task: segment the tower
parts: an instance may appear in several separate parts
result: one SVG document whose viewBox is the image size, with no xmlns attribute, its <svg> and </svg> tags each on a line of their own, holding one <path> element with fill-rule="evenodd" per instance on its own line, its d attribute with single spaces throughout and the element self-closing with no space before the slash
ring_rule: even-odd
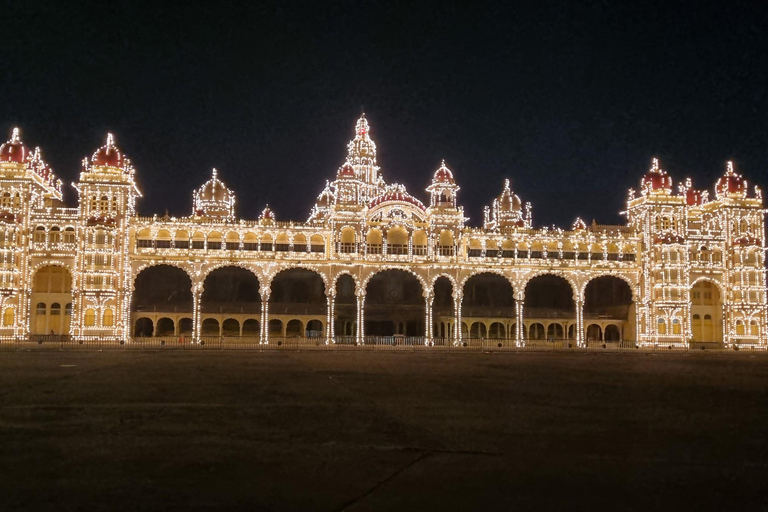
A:
<svg viewBox="0 0 768 512">
<path fill-rule="evenodd" d="M 71 332 L 78 337 L 94 335 L 115 337 L 126 340 L 130 333 L 130 321 L 129 317 L 132 282 L 128 259 L 129 223 L 135 212 L 136 199 L 141 196 L 135 182 L 135 172 L 130 162 L 114 144 L 114 136 L 109 133 L 105 145 L 96 150 L 90 161 L 86 158 L 83 163 L 83 169 L 76 187 L 79 193 L 78 220 L 78 248 L 76 260 L 76 284 L 73 291 L 75 306 Z"/>
</svg>

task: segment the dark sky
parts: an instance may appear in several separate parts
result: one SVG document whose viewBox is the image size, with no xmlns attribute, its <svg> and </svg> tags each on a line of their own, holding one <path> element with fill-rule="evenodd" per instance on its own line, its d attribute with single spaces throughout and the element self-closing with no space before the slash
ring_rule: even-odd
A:
<svg viewBox="0 0 768 512">
<path fill-rule="evenodd" d="M 655 154 L 677 182 L 690 174 L 697 186 L 710 189 L 731 157 L 750 181 L 768 184 L 768 18 L 758 2 L 556 2 L 417 5 L 413 2 L 250 2 L 191 2 L 182 8 L 116 1 L 74 7 L 68 2 L 4 2 L 0 52 L 0 131 L 19 125 L 26 144 L 42 146 L 44 155 L 67 184 L 77 178 L 81 159 L 102 144 L 107 130 L 115 132 L 118 145 L 134 162 L 144 198 L 138 203 L 141 213 L 189 214 L 192 190 L 209 177 L 212 166 L 238 195 L 238 215 L 254 219 L 268 201 L 280 219 L 305 219 L 317 193 L 343 162 L 356 119 L 364 109 L 370 122 L 385 180 L 404 182 L 415 196 L 427 200 L 423 190 L 444 157 L 462 187 L 459 197 L 473 225 L 480 223 L 482 207 L 499 193 L 503 177 L 509 177 L 517 194 L 533 203 L 534 224 L 569 226 L 577 215 L 607 223 L 620 222 L 628 187 L 636 187 Z M 73 203 L 76 192 L 67 186 L 66 199 Z"/>
</svg>

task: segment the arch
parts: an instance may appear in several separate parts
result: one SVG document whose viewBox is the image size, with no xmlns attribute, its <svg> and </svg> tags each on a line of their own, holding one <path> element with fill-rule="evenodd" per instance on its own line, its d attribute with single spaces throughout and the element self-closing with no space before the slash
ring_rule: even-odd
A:
<svg viewBox="0 0 768 512">
<path fill-rule="evenodd" d="M 135 320 L 134 325 L 134 336 L 141 337 L 152 336 L 154 333 L 154 326 L 153 322 L 150 318 L 144 317 L 140 317 Z"/>
<path fill-rule="evenodd" d="M 237 319 L 231 318 L 226 318 L 222 323 L 222 336 L 240 336 L 240 323 Z"/>
<path fill-rule="evenodd" d="M 182 336 L 189 336 L 193 334 L 193 319 L 191 318 L 185 317 L 178 320 L 178 334 Z"/>
<path fill-rule="evenodd" d="M 270 319 L 268 323 L 268 332 L 270 336 L 275 336 L 279 337 L 283 335 L 283 322 L 278 319 Z"/>
<path fill-rule="evenodd" d="M 449 338 L 455 336 L 452 332 L 452 326 L 454 319 L 454 283 L 452 277 L 445 275 L 438 275 L 432 283 L 433 297 L 432 303 L 433 337 L 438 338 Z"/>
<path fill-rule="evenodd" d="M 180 265 L 163 263 L 147 265 L 140 269 L 134 278 L 131 311 L 137 317 L 136 313 L 153 311 L 166 313 L 177 312 L 191 313 L 193 309 L 192 278 L 188 270 Z"/>
<path fill-rule="evenodd" d="M 625 331 L 628 340 L 634 340 L 636 314 L 632 288 L 627 277 L 614 274 L 599 275 L 587 282 L 584 288 L 584 318 L 594 318 L 616 320 L 625 322 Z M 606 330 L 605 335 L 608 342 L 608 333 Z M 611 332 L 611 337 L 616 333 Z M 621 330 L 617 325 L 617 329 Z"/>
<path fill-rule="evenodd" d="M 395 334 L 400 334 L 410 336 L 425 336 L 425 322 L 424 281 L 412 272 L 405 269 L 396 269 L 390 268 L 376 272 L 365 281 L 365 301 L 364 305 L 365 323 L 365 336 L 391 336 Z"/>
<path fill-rule="evenodd" d="M 170 318 L 166 317 L 162 317 L 157 320 L 156 330 L 154 334 L 157 336 L 171 336 L 175 334 L 175 325 L 174 321 Z"/>
<path fill-rule="evenodd" d="M 513 286 L 505 276 L 499 271 L 480 271 L 471 275 L 464 280 L 462 288 L 461 314 L 468 322 L 476 319 L 491 323 L 498 322 L 505 326 L 516 318 L 516 307 Z"/>
<path fill-rule="evenodd" d="M 609 324 L 605 326 L 604 335 L 604 340 L 610 342 L 614 342 L 621 341 L 621 332 L 619 326 L 613 324 Z"/>
<path fill-rule="evenodd" d="M 334 324 L 333 333 L 335 338 L 356 336 L 357 327 L 357 303 L 356 288 L 357 284 L 353 275 L 346 271 L 343 271 L 334 278 Z"/>
<path fill-rule="evenodd" d="M 317 319 L 313 319 L 308 321 L 306 325 L 305 336 L 308 338 L 316 337 L 320 337 L 324 336 L 323 322 Z"/>
<path fill-rule="evenodd" d="M 477 339 L 480 338 L 486 338 L 488 335 L 486 327 L 483 322 L 476 321 L 471 324 L 469 333 L 469 337 Z"/>
<path fill-rule="evenodd" d="M 558 323 L 550 323 L 547 327 L 547 338 L 551 340 L 560 340 L 565 338 L 564 330 L 562 325 Z"/>
<path fill-rule="evenodd" d="M 203 281 L 203 291 L 200 301 L 200 310 L 205 313 L 259 313 L 261 308 L 260 280 L 253 271 L 242 266 L 226 265 L 226 264 L 209 270 Z"/>
<path fill-rule="evenodd" d="M 302 266 L 294 266 L 280 271 L 271 279 L 270 310 L 270 315 L 285 315 L 291 317 L 299 315 L 310 315 L 325 316 L 327 311 L 326 285 L 324 276 L 316 270 Z M 303 334 L 302 325 L 298 328 L 289 323 L 285 328 L 291 328 L 291 336 L 299 336 Z"/>
<path fill-rule="evenodd" d="M 339 252 L 346 253 L 352 252 L 356 252 L 357 233 L 354 227 L 349 226 L 345 226 L 340 230 L 339 237 Z"/>
<path fill-rule="evenodd" d="M 585 330 L 586 336 L 587 341 L 602 341 L 602 328 L 597 324 L 589 324 Z"/>
<path fill-rule="evenodd" d="M 722 291 L 721 284 L 715 280 L 701 277 L 693 281 L 689 293 L 690 297 L 691 331 L 693 342 L 723 342 Z"/>
<path fill-rule="evenodd" d="M 307 244 L 307 240 L 304 234 L 299 233 L 294 236 L 293 241 L 293 252 L 308 252 Z"/>
<path fill-rule="evenodd" d="M 13 307 L 6 307 L 3 312 L 3 321 L 2 323 L 4 327 L 9 327 L 14 325 L 15 316 Z"/>
<path fill-rule="evenodd" d="M 260 335 L 260 322 L 256 319 L 247 319 L 243 322 L 242 329 L 242 336 L 256 336 Z"/>
<path fill-rule="evenodd" d="M 214 318 L 206 318 L 202 320 L 201 333 L 202 336 L 220 336 L 220 325 L 218 320 Z"/>
<path fill-rule="evenodd" d="M 407 230 L 401 226 L 393 226 L 388 229 L 386 234 L 387 246 L 387 254 L 400 255 L 408 254 L 408 243 L 409 235 Z"/>
<path fill-rule="evenodd" d="M 288 321 L 286 325 L 286 337 L 302 337 L 304 333 L 303 329 L 303 325 L 301 321 L 297 319 L 293 319 Z"/>
<path fill-rule="evenodd" d="M 114 324 L 114 314 L 112 308 L 106 308 L 103 313 L 102 318 L 102 326 L 107 327 L 112 327 Z"/>
<path fill-rule="evenodd" d="M 545 339 L 545 335 L 546 331 L 544 325 L 540 323 L 536 322 L 530 325 L 528 329 L 528 339 L 535 340 L 541 340 Z"/>
<path fill-rule="evenodd" d="M 412 237 L 413 254 L 418 255 L 426 255 L 427 253 L 428 238 L 426 233 L 422 230 L 417 230 L 413 232 Z"/>
<path fill-rule="evenodd" d="M 507 338 L 506 328 L 504 324 L 500 322 L 492 322 L 489 328 L 488 335 L 489 338 L 500 339 Z"/>
<path fill-rule="evenodd" d="M 523 310 L 524 318 L 549 319 L 553 318 L 568 319 L 575 319 L 576 315 L 574 296 L 575 290 L 574 283 L 565 276 L 551 273 L 543 273 L 531 278 L 526 282 L 524 289 L 525 304 Z"/>
<path fill-rule="evenodd" d="M 366 235 L 366 249 L 369 254 L 381 254 L 383 245 L 383 235 L 381 230 L 377 228 L 371 228 Z"/>
<path fill-rule="evenodd" d="M 72 274 L 66 266 L 56 263 L 47 262 L 32 268 L 32 290 L 30 304 L 51 304 L 51 308 L 45 309 L 37 308 L 31 311 L 28 319 L 31 334 L 68 334 L 70 329 L 71 315 L 62 315 L 61 304 L 67 304 L 72 302 Z M 95 312 L 92 325 L 95 325 Z"/>
<path fill-rule="evenodd" d="M 325 252 L 325 240 L 322 235 L 316 234 L 310 238 L 310 251 L 313 253 L 321 253 Z"/>
</svg>

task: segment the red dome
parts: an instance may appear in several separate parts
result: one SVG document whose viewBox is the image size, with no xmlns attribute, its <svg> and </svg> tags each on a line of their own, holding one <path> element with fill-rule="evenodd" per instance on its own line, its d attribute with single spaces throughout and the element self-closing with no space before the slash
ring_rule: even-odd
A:
<svg viewBox="0 0 768 512">
<path fill-rule="evenodd" d="M 355 175 L 353 167 L 348 163 L 345 163 L 341 168 L 339 172 L 339 176 L 342 177 L 354 177 Z"/>
<path fill-rule="evenodd" d="M 747 181 L 739 174 L 735 173 L 732 160 L 727 163 L 727 170 L 725 175 L 718 179 L 716 186 L 716 193 L 718 198 L 721 198 L 731 194 L 734 194 L 745 198 L 747 194 Z"/>
<path fill-rule="evenodd" d="M 422 202 L 412 196 L 403 190 L 390 190 L 373 199 L 369 204 L 369 208 L 373 208 L 383 203 L 390 202 L 403 202 L 408 203 L 422 210 L 426 210 L 426 209 Z"/>
<path fill-rule="evenodd" d="M 644 176 L 642 180 L 642 190 L 667 190 L 671 191 L 672 187 L 672 179 L 664 170 L 660 168 L 658 158 L 652 158 L 652 167 Z"/>
<path fill-rule="evenodd" d="M 110 132 L 107 136 L 106 144 L 97 150 L 92 157 L 92 165 L 119 168 L 123 168 L 125 164 L 125 158 L 114 144 L 114 138 Z"/>
<path fill-rule="evenodd" d="M 701 191 L 692 188 L 686 189 L 686 202 L 688 206 L 700 205 L 703 203 L 703 199 Z"/>
<path fill-rule="evenodd" d="M 450 183 L 454 183 L 455 181 L 452 172 L 446 166 L 443 160 L 441 167 L 434 173 L 433 181 L 437 182 Z"/>
<path fill-rule="evenodd" d="M 27 147 L 20 140 L 18 128 L 14 128 L 12 132 L 12 136 L 10 140 L 0 146 L 0 162 L 24 163 L 29 159 L 30 153 Z"/>
</svg>

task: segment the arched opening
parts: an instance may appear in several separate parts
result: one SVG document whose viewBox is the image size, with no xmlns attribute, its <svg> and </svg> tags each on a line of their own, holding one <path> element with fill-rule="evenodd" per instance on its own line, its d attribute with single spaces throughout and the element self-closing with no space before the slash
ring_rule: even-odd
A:
<svg viewBox="0 0 768 512">
<path fill-rule="evenodd" d="M 290 337 L 294 338 L 298 337 L 302 337 L 303 333 L 303 326 L 301 321 L 296 319 L 288 321 L 286 328 L 286 337 Z"/>
<path fill-rule="evenodd" d="M 621 334 L 620 330 L 618 326 L 613 324 L 610 324 L 605 327 L 604 334 L 604 340 L 610 342 L 616 342 L 621 340 Z"/>
<path fill-rule="evenodd" d="M 368 232 L 366 236 L 366 250 L 368 254 L 382 254 L 383 240 L 383 236 L 381 230 L 376 228 L 371 228 Z"/>
<path fill-rule="evenodd" d="M 543 324 L 537 322 L 530 325 L 528 331 L 528 339 L 535 340 L 541 340 L 545 339 L 545 334 L 546 332 Z"/>
<path fill-rule="evenodd" d="M 71 315 L 62 314 L 61 304 L 67 304 L 72 302 L 72 278 L 68 269 L 63 266 L 43 266 L 34 274 L 31 300 L 31 304 L 39 305 L 32 312 L 30 320 L 30 330 L 32 334 L 69 334 Z M 43 303 L 43 308 L 38 307 Z M 51 306 L 46 308 L 46 304 Z"/>
<path fill-rule="evenodd" d="M 471 338 L 479 339 L 480 338 L 487 338 L 487 332 L 485 324 L 481 322 L 473 322 L 471 325 L 469 334 Z"/>
<path fill-rule="evenodd" d="M 712 281 L 706 280 L 700 280 L 694 284 L 690 291 L 691 307 L 691 325 L 693 342 L 723 342 L 722 314 L 722 302 L 720 292 L 718 288 Z"/>
<path fill-rule="evenodd" d="M 402 270 L 390 269 L 375 274 L 369 281 L 366 287 L 365 310 L 365 336 L 391 336 L 395 334 L 409 336 L 425 336 L 425 304 L 421 283 L 414 275 Z"/>
<path fill-rule="evenodd" d="M 139 317 L 149 312 L 153 312 L 169 314 L 174 313 L 187 313 L 192 314 L 193 310 L 192 284 L 189 275 L 183 270 L 177 267 L 169 265 L 157 265 L 143 269 L 137 276 L 135 280 L 131 306 L 132 318 L 135 324 Z M 173 335 L 173 326 L 169 333 L 164 335 Z M 162 327 L 158 321 L 158 330 Z"/>
<path fill-rule="evenodd" d="M 596 324 L 589 324 L 586 330 L 586 337 L 587 341 L 602 341 L 602 330 L 600 326 Z"/>
<path fill-rule="evenodd" d="M 334 332 L 334 336 L 337 341 L 354 338 L 357 330 L 356 313 L 356 307 L 357 299 L 355 293 L 355 283 L 353 278 L 347 274 L 343 274 L 336 280 L 336 295 L 334 305 L 334 315 L 335 319 Z"/>
<path fill-rule="evenodd" d="M 327 302 L 325 291 L 325 284 L 321 276 L 317 272 L 302 268 L 292 268 L 280 272 L 272 279 L 269 306 L 270 318 L 281 319 L 286 326 L 286 335 L 293 337 L 302 337 L 304 333 L 303 326 L 305 322 L 301 317 L 312 316 L 326 316 Z"/>
<path fill-rule="evenodd" d="M 413 232 L 412 238 L 413 254 L 419 256 L 423 256 L 427 255 L 427 237 L 426 233 L 422 230 L 418 230 Z"/>
<path fill-rule="evenodd" d="M 493 322 L 490 326 L 488 336 L 490 338 L 498 339 L 507 338 L 506 329 L 503 323 L 497 322 Z"/>
<path fill-rule="evenodd" d="M 157 324 L 155 335 L 158 336 L 170 336 L 174 335 L 175 329 L 174 321 L 172 319 L 165 317 L 158 319 Z"/>
<path fill-rule="evenodd" d="M 268 332 L 269 336 L 274 337 L 283 337 L 283 322 L 278 319 L 271 319 L 268 323 Z"/>
<path fill-rule="evenodd" d="M 543 324 L 551 324 L 547 320 L 558 319 L 575 321 L 576 314 L 572 288 L 570 284 L 564 277 L 548 274 L 535 277 L 528 282 L 525 289 L 525 301 L 523 311 L 525 319 L 536 320 Z M 561 324 L 559 323 L 561 330 L 554 332 L 552 337 L 557 339 L 556 333 L 563 333 Z"/>
<path fill-rule="evenodd" d="M 243 336 L 249 336 L 254 337 L 260 335 L 260 325 L 258 320 L 254 319 L 248 319 L 243 322 L 243 326 L 242 331 Z"/>
<path fill-rule="evenodd" d="M 552 340 L 559 340 L 564 339 L 564 330 L 562 325 L 557 323 L 552 323 L 547 326 L 547 339 Z"/>
<path fill-rule="evenodd" d="M 434 283 L 434 295 L 432 305 L 433 331 L 433 338 L 441 339 L 454 338 L 453 328 L 454 314 L 453 286 L 449 278 L 441 275 Z"/>
<path fill-rule="evenodd" d="M 230 314 L 248 314 L 261 313 L 261 299 L 259 291 L 259 281 L 253 273 L 245 269 L 238 267 L 227 266 L 213 270 L 206 277 L 203 285 L 204 289 L 201 298 L 201 312 L 211 314 L 217 313 Z"/>
<path fill-rule="evenodd" d="M 221 335 L 219 321 L 214 318 L 205 318 L 202 323 L 201 330 L 202 336 L 217 336 Z"/>
<path fill-rule="evenodd" d="M 229 318 L 223 321 L 222 326 L 222 335 L 225 336 L 235 337 L 240 335 L 240 323 L 237 319 Z"/>
<path fill-rule="evenodd" d="M 135 320 L 134 327 L 134 336 L 139 337 L 146 337 L 154 335 L 154 326 L 153 322 L 150 318 L 142 317 Z"/>
<path fill-rule="evenodd" d="M 403 255 L 408 254 L 408 243 L 409 233 L 402 227 L 396 226 L 390 228 L 387 232 L 387 254 L 394 255 Z"/>
<path fill-rule="evenodd" d="M 305 337 L 309 338 L 323 337 L 323 325 L 321 321 L 316 319 L 308 321 L 305 331 Z"/>
<path fill-rule="evenodd" d="M 193 319 L 184 317 L 179 320 L 179 335 L 184 336 L 188 336 L 192 335 L 193 331 Z"/>
<path fill-rule="evenodd" d="M 491 324 L 498 321 L 502 326 L 510 324 L 515 317 L 515 302 L 511 283 L 504 277 L 494 273 L 481 273 L 470 277 L 464 285 L 462 303 L 462 318 L 472 325 L 476 322 Z M 470 329 L 470 337 L 474 338 L 478 333 Z M 479 337 L 488 337 L 487 332 Z"/>
<path fill-rule="evenodd" d="M 619 332 L 617 339 L 608 339 L 608 330 L 606 329 L 604 336 L 604 341 L 620 341 L 623 330 L 625 340 L 635 340 L 635 306 L 632 299 L 632 291 L 628 283 L 622 279 L 614 276 L 601 276 L 589 281 L 585 289 L 584 298 L 584 319 L 590 319 L 613 320 L 618 322 L 614 326 Z M 615 336 L 616 332 L 611 331 L 611 336 Z"/>
</svg>

